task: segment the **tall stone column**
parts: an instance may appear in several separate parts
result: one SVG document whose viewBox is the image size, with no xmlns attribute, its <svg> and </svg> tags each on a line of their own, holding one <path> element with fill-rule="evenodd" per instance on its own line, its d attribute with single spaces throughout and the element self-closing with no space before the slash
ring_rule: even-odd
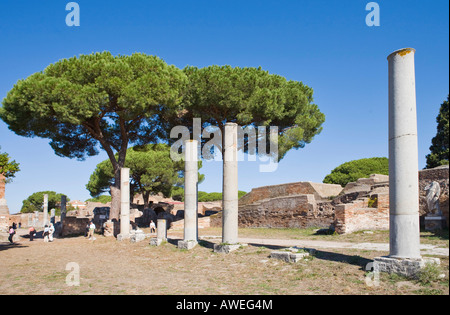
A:
<svg viewBox="0 0 450 315">
<path fill-rule="evenodd" d="M 395 52 L 388 56 L 389 66 L 389 162 L 390 194 L 390 257 L 401 258 L 421 258 L 420 249 L 419 205 L 418 162 L 417 124 L 416 107 L 415 74 L 415 49 L 407 48 Z"/>
<path fill-rule="evenodd" d="M 389 178 L 390 210 L 390 256 L 374 258 L 374 271 L 400 274 L 406 276 L 415 276 L 425 265 L 425 260 L 421 257 L 420 248 L 419 201 L 418 162 L 417 124 L 415 79 L 415 50 L 411 48 L 406 48 L 394 52 L 388 56 L 389 68 Z"/>
<path fill-rule="evenodd" d="M 47 225 L 49 224 L 48 219 L 48 194 L 44 194 L 43 211 L 43 226 Z"/>
<path fill-rule="evenodd" d="M 238 125 L 234 123 L 227 123 L 224 128 L 223 155 L 223 230 L 222 241 L 223 243 L 232 245 L 238 243 L 238 166 L 237 151 L 238 141 L 237 137 L 238 133 Z"/>
<path fill-rule="evenodd" d="M 122 168 L 121 171 L 121 201 L 120 224 L 120 234 L 116 236 L 118 240 L 130 239 L 130 181 L 129 183 L 130 177 L 129 178 L 130 168 Z"/>
<path fill-rule="evenodd" d="M 197 192 L 198 180 L 198 141 L 194 140 L 189 140 L 185 142 L 185 166 L 184 181 L 185 179 L 184 192 L 185 196 L 184 201 L 184 240 L 178 242 L 178 247 L 182 249 L 191 249 L 197 244 L 198 240 L 198 196 Z"/>
</svg>

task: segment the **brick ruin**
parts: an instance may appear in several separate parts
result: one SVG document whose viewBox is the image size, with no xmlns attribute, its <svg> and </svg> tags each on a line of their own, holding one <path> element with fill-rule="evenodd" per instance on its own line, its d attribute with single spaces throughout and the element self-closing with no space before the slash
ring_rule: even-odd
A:
<svg viewBox="0 0 450 315">
<path fill-rule="evenodd" d="M 333 185 L 303 182 L 261 187 L 253 189 L 250 193 L 241 198 L 239 202 L 239 226 L 243 228 L 248 227 L 287 228 L 306 228 L 310 227 L 325 228 L 331 228 L 341 234 L 367 230 L 389 230 L 389 176 L 373 174 L 368 178 L 363 178 L 348 184 L 343 188 L 338 185 Z M 432 169 L 419 171 L 420 201 L 420 211 L 421 223 L 429 212 L 427 208 L 425 186 L 433 181 L 437 181 L 441 188 L 440 204 L 448 226 L 449 210 L 449 170 L 448 165 Z M 220 212 L 210 218 L 211 226 L 220 227 L 222 223 L 222 217 Z"/>
</svg>

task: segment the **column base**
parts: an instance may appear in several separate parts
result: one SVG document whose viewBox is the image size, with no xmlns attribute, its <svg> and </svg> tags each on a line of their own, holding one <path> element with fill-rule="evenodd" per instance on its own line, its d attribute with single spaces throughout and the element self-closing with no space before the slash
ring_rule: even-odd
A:
<svg viewBox="0 0 450 315">
<path fill-rule="evenodd" d="M 315 249 L 307 248 L 301 248 L 293 247 L 283 250 L 275 251 L 271 252 L 270 258 L 277 259 L 290 263 L 296 263 L 311 255 L 315 255 L 316 251 Z"/>
<path fill-rule="evenodd" d="M 198 243 L 197 241 L 192 241 L 194 240 L 188 241 L 180 241 L 182 240 L 178 241 L 177 247 L 180 249 L 184 249 L 189 250 L 193 249 Z"/>
<path fill-rule="evenodd" d="M 130 234 L 118 234 L 117 237 L 117 241 L 121 241 L 125 240 L 130 239 Z"/>
<path fill-rule="evenodd" d="M 246 246 L 249 244 L 214 244 L 214 252 L 217 253 L 223 253 L 227 254 L 240 248 L 244 246 Z"/>
<path fill-rule="evenodd" d="M 398 258 L 387 256 L 374 258 L 373 266 L 374 268 L 374 272 L 383 272 L 391 274 L 394 273 L 405 277 L 412 278 L 416 278 L 421 270 L 428 264 L 433 264 L 440 265 L 440 259 L 436 258 L 420 258 L 416 259 L 406 258 Z"/>
<path fill-rule="evenodd" d="M 425 231 L 432 232 L 433 232 L 444 229 L 446 224 L 446 217 L 442 216 L 427 216 L 423 219 L 425 219 Z"/>
<path fill-rule="evenodd" d="M 156 238 L 152 238 L 150 241 L 150 245 L 153 246 L 160 246 L 162 244 L 163 240 L 161 239 Z"/>
<path fill-rule="evenodd" d="M 138 230 L 134 231 L 134 230 L 130 232 L 130 241 L 133 243 L 139 242 L 145 240 L 146 236 L 144 232 L 142 230 Z"/>
</svg>

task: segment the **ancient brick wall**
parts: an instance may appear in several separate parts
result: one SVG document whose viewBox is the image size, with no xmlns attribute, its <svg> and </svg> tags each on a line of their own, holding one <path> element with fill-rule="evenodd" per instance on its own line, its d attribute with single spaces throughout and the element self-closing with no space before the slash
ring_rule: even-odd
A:
<svg viewBox="0 0 450 315">
<path fill-rule="evenodd" d="M 341 204 L 335 206 L 335 221 L 334 223 L 335 231 L 340 234 L 349 233 L 365 230 L 389 230 L 389 194 L 375 194 L 370 198 L 359 199 L 351 203 Z M 369 200 L 373 201 L 372 207 L 369 207 Z"/>
<path fill-rule="evenodd" d="M 239 201 L 239 206 L 242 206 L 252 204 L 261 200 L 286 196 L 304 195 L 309 194 L 314 195 L 317 201 L 332 196 L 337 196 L 343 189 L 340 185 L 336 185 L 316 183 L 306 182 L 294 183 L 277 185 L 254 188 L 251 192 L 244 196 Z"/>
<path fill-rule="evenodd" d="M 62 236 L 69 236 L 84 235 L 86 230 L 86 227 L 90 220 L 89 218 L 64 217 L 63 222 Z"/>
</svg>

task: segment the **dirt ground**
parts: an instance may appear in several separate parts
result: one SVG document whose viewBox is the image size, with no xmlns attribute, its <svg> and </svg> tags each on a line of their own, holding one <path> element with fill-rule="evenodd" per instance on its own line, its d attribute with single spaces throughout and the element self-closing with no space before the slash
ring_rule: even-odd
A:
<svg viewBox="0 0 450 315">
<path fill-rule="evenodd" d="M 327 295 L 406 294 L 449 295 L 449 257 L 440 257 L 441 263 L 438 272 L 446 277 L 438 279 L 434 277 L 431 281 L 420 281 L 382 274 L 379 283 L 373 286 L 372 275 L 365 270 L 366 265 L 375 257 L 389 254 L 385 252 L 362 250 L 335 249 L 331 250 L 319 249 L 314 257 L 297 263 L 286 263 L 269 257 L 274 246 L 249 245 L 229 254 L 217 254 L 212 251 L 213 242 L 221 242 L 213 236 L 220 235 L 220 229 L 205 229 L 200 231 L 200 236 L 205 238 L 191 251 L 181 250 L 176 247 L 177 240 L 182 238 L 182 231 L 169 233 L 169 241 L 158 247 L 149 246 L 149 239 L 138 243 L 122 242 L 100 236 L 94 241 L 81 237 L 58 239 L 51 243 L 44 243 L 41 238 L 31 242 L 23 237 L 14 246 L 0 240 L 0 294 L 26 295 L 30 294 L 121 295 L 147 294 L 156 295 L 304 295 L 318 294 Z M 294 234 L 306 239 L 313 237 L 297 230 L 241 230 L 240 235 L 265 238 L 275 237 L 288 239 Z M 79 267 L 80 286 L 70 286 L 74 269 L 65 269 L 74 265 Z M 423 236 L 423 242 L 434 242 L 448 248 L 448 240 Z M 385 239 L 386 234 L 382 232 L 363 237 L 376 240 Z M 319 238 L 338 241 L 339 237 L 331 235 Z M 351 237 L 345 236 L 341 241 L 352 241 Z M 362 239 L 357 234 L 353 239 Z"/>
</svg>

